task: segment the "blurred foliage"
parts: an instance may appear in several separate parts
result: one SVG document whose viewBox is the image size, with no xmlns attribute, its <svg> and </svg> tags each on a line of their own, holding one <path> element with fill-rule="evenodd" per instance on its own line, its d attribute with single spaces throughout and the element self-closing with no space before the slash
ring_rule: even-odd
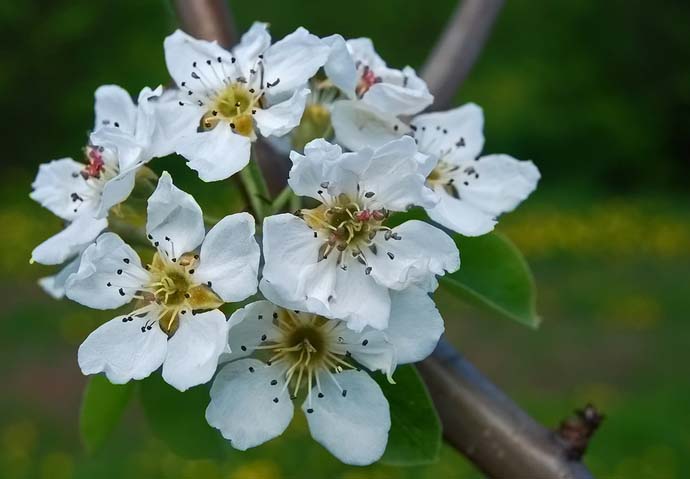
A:
<svg viewBox="0 0 690 479">
<path fill-rule="evenodd" d="M 503 218 L 499 228 L 529 257 L 539 290 L 539 311 L 544 321 L 538 333 L 472 309 L 448 294 L 436 295 L 452 341 L 540 421 L 555 426 L 571 409 L 593 400 L 608 416 L 585 457 L 598 478 L 681 478 L 690 476 L 690 443 L 687 324 L 688 272 L 690 268 L 690 216 L 687 210 L 687 180 L 690 169 L 690 49 L 690 3 L 683 0 L 661 0 L 653 4 L 639 0 L 541 2 L 509 0 L 476 67 L 456 101 L 482 104 L 486 115 L 487 153 L 504 152 L 535 161 L 544 174 L 540 190 L 518 211 Z M 0 183 L 0 220 L 3 225 L 3 308 L 0 314 L 0 379 L 4 387 L 0 399 L 0 476 L 10 478 L 83 478 L 104 477 L 227 478 L 333 477 L 344 478 L 477 478 L 469 462 L 444 446 L 439 464 L 417 468 L 347 467 L 337 462 L 310 438 L 304 420 L 295 421 L 285 436 L 246 453 L 232 452 L 224 462 L 185 460 L 154 439 L 136 402 L 131 403 L 114 435 L 95 455 L 87 455 L 79 443 L 78 414 L 84 380 L 76 365 L 76 347 L 90 331 L 113 315 L 49 299 L 33 283 L 52 269 L 27 263 L 32 247 L 58 229 L 61 222 L 28 200 L 29 185 L 39 163 L 55 158 L 78 155 L 93 121 L 93 91 L 103 83 L 118 83 L 131 92 L 168 81 L 162 53 L 162 39 L 176 27 L 168 1 L 0 1 L 0 80 L 4 155 Z M 237 21 L 244 30 L 255 18 L 270 22 L 276 39 L 302 24 L 319 35 L 339 32 L 348 37 L 370 36 L 390 65 L 419 67 L 453 9 L 454 0 L 408 2 L 355 0 L 327 3 L 315 0 L 232 2 Z M 238 203 L 237 195 L 225 182 L 202 186 L 179 159 L 154 164 L 171 171 L 180 187 L 194 193 L 207 213 L 220 217 Z"/>
</svg>

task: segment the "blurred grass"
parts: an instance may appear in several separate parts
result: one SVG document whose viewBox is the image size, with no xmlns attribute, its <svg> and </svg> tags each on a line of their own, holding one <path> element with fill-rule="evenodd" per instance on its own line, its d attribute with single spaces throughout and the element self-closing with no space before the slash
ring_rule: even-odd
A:
<svg viewBox="0 0 690 479">
<path fill-rule="evenodd" d="M 452 341 L 504 389 L 544 423 L 555 426 L 571 410 L 593 400 L 608 416 L 585 458 L 599 478 L 682 478 L 690 476 L 688 309 L 690 258 L 690 217 L 687 188 L 690 161 L 690 55 L 690 3 L 682 0 L 662 0 L 652 5 L 640 0 L 541 2 L 514 0 L 507 4 L 476 67 L 456 101 L 474 101 L 485 107 L 487 153 L 508 152 L 521 159 L 533 159 L 544 175 L 539 191 L 518 211 L 503 218 L 499 227 L 526 253 L 536 275 L 543 326 L 537 332 L 476 312 L 443 293 L 437 296 Z M 177 458 L 152 436 L 135 403 L 114 436 L 95 456 L 87 456 L 79 444 L 77 422 L 83 379 L 76 366 L 76 349 L 82 338 L 112 314 L 52 300 L 35 287 L 35 280 L 52 269 L 27 263 L 33 246 L 59 229 L 60 222 L 27 198 L 38 163 L 79 153 L 93 119 L 93 90 L 102 83 L 119 83 L 135 94 L 141 87 L 167 82 L 161 40 L 176 26 L 168 1 L 29 0 L 22 2 L 0 2 L 0 39 L 6 47 L 0 57 L 0 119 L 4 132 L 0 199 L 2 292 L 0 348 L 0 478 L 279 478 L 283 477 L 392 478 L 478 478 L 468 462 L 446 447 L 439 465 L 415 469 L 354 468 L 341 465 L 309 438 L 304 422 L 296 422 L 286 436 L 246 453 L 230 452 L 222 464 Z M 261 0 L 231 3 L 241 29 L 256 19 L 270 22 L 276 39 L 302 24 L 319 35 L 371 36 L 390 65 L 419 67 L 454 6 L 455 0 L 409 2 L 353 0 L 327 3 L 315 0 Z M 155 162 L 156 170 L 169 169 L 181 187 L 195 194 L 208 213 L 218 217 L 231 209 L 235 195 L 225 182 L 202 185 L 180 160 Z"/>
</svg>

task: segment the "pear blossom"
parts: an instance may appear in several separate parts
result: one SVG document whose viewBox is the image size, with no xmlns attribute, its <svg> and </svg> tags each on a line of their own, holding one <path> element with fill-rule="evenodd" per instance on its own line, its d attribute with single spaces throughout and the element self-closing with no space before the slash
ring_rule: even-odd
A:
<svg viewBox="0 0 690 479">
<path fill-rule="evenodd" d="M 389 68 L 385 62 L 375 51 L 371 40 L 367 38 L 358 38 L 345 41 L 340 35 L 334 35 L 323 40 L 331 46 L 329 58 L 324 67 L 325 72 L 331 82 L 343 93 L 344 99 L 333 103 L 332 121 L 337 141 L 351 150 L 355 151 L 368 146 L 377 147 L 398 137 L 403 133 L 408 132 L 410 128 L 399 118 L 419 113 L 431 104 L 433 99 L 425 83 L 411 67 L 407 66 L 400 70 Z M 364 124 L 368 126 L 379 126 L 375 129 L 361 129 Z M 379 122 L 371 121 L 370 117 L 384 119 Z"/>
<path fill-rule="evenodd" d="M 206 418 L 210 425 L 218 429 L 234 448 L 242 450 L 257 446 L 281 434 L 286 429 L 294 414 L 293 400 L 304 397 L 301 407 L 306 416 L 311 436 L 342 461 L 349 464 L 364 465 L 377 461 L 385 450 L 391 422 L 388 403 L 379 386 L 369 374 L 381 370 L 390 380 L 396 365 L 418 361 L 431 354 L 443 330 L 443 322 L 431 299 L 421 288 L 412 288 L 391 293 L 391 318 L 387 329 L 383 331 L 366 328 L 360 332 L 354 332 L 342 321 L 325 318 L 316 314 L 281 308 L 267 301 L 255 302 L 236 312 L 230 318 L 229 345 L 231 352 L 223 358 L 230 361 L 220 369 L 212 384 L 211 399 L 206 411 Z"/>
<path fill-rule="evenodd" d="M 142 89 L 137 106 L 126 91 L 116 85 L 105 85 L 97 89 L 95 95 L 95 123 L 89 144 L 84 149 L 86 163 L 80 163 L 68 157 L 40 165 L 30 197 L 68 223 L 64 229 L 35 248 L 32 253 L 32 260 L 42 264 L 54 265 L 70 261 L 69 266 L 53 277 L 45 278 L 39 283 L 54 297 L 64 296 L 64 282 L 78 264 L 78 255 L 109 225 L 106 218 L 110 209 L 125 200 L 133 189 L 137 171 L 154 156 L 163 153 L 161 146 L 155 143 L 154 136 L 156 129 L 153 107 L 150 102 L 162 92 L 160 87 L 154 91 L 148 88 Z"/>
<path fill-rule="evenodd" d="M 482 129 L 484 120 L 481 108 L 471 103 L 448 111 L 417 115 L 410 124 L 412 135 L 418 143 L 419 151 L 429 156 L 421 163 L 420 172 L 427 177 L 427 185 L 435 191 L 439 200 L 434 206 L 425 208 L 431 220 L 466 236 L 475 236 L 485 234 L 493 229 L 499 215 L 514 209 L 535 190 L 540 174 L 536 166 L 530 161 L 520 161 L 508 155 L 502 154 L 479 156 L 483 148 L 484 138 Z"/>
<path fill-rule="evenodd" d="M 304 156 L 294 152 L 290 155 L 293 163 L 288 183 L 297 195 L 310 197 L 321 203 L 316 208 L 300 210 L 298 216 L 291 214 L 275 215 L 264 219 L 263 240 L 265 264 L 261 286 L 263 294 L 279 299 L 278 303 L 297 309 L 305 309 L 324 316 L 345 320 L 352 329 L 360 331 L 366 326 L 382 329 L 386 328 L 390 312 L 391 290 L 401 290 L 415 284 L 430 292 L 437 287 L 436 275 L 454 271 L 459 267 L 459 255 L 453 240 L 440 229 L 420 221 L 408 221 L 394 228 L 386 225 L 391 213 L 405 210 L 411 205 L 434 207 L 436 194 L 425 185 L 425 177 L 419 173 L 416 145 L 411 137 L 403 137 L 375 150 L 365 149 L 355 153 L 343 153 L 340 147 L 321 140 L 315 140 L 306 145 Z"/>
<path fill-rule="evenodd" d="M 200 178 L 205 181 L 214 181 L 226 178 L 242 169 L 249 161 L 251 143 L 257 139 L 256 128 L 264 137 L 285 135 L 299 124 L 309 92 L 306 83 L 326 61 L 330 49 L 318 38 L 302 27 L 272 45 L 266 24 L 257 22 L 243 35 L 240 43 L 229 52 L 216 43 L 196 39 L 178 30 L 166 38 L 164 44 L 167 67 L 179 89 L 176 100 L 158 110 L 161 123 L 177 152 L 186 158 L 190 167 L 198 172 Z"/>
<path fill-rule="evenodd" d="M 114 233 L 104 233 L 84 251 L 78 270 L 67 279 L 66 292 L 68 297 L 87 306 L 98 309 L 118 308 L 136 299 L 136 306 L 130 314 L 114 318 L 93 331 L 79 348 L 78 361 L 84 375 L 103 372 L 113 384 L 146 377 L 162 365 L 162 378 L 181 391 L 210 380 L 216 368 L 218 358 L 226 348 L 227 323 L 224 314 L 218 309 L 223 303 L 243 300 L 256 292 L 260 250 L 254 238 L 254 221 L 251 215 L 242 213 L 226 216 L 206 234 L 201 209 L 192 196 L 174 186 L 169 174 L 163 173 L 156 189 L 148 201 L 146 232 L 156 251 L 150 264 L 144 266 L 136 252 Z"/>
</svg>

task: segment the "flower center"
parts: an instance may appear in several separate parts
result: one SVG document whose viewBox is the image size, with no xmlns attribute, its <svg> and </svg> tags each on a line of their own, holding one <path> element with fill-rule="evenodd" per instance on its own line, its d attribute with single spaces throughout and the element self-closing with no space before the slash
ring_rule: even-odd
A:
<svg viewBox="0 0 690 479">
<path fill-rule="evenodd" d="M 199 131 L 207 131 L 213 129 L 221 121 L 225 121 L 229 123 L 233 131 L 241 135 L 251 137 L 254 131 L 254 127 L 252 115 L 256 112 L 256 110 L 263 107 L 263 93 L 258 94 L 253 88 L 247 88 L 242 82 L 234 82 L 229 85 L 218 93 L 213 100 L 212 108 L 202 117 L 199 127 Z"/>
<path fill-rule="evenodd" d="M 186 254 L 174 262 L 169 260 L 159 253 L 156 253 L 149 267 L 150 279 L 149 283 L 143 292 L 143 298 L 150 304 L 156 304 L 160 312 L 158 320 L 159 327 L 171 337 L 179 326 L 179 314 L 192 314 L 199 310 L 215 309 L 224 303 L 207 285 L 198 285 L 193 276 L 198 259 L 198 255 Z"/>
<path fill-rule="evenodd" d="M 373 85 L 382 81 L 381 77 L 378 77 L 368 65 L 364 65 L 360 62 L 357 62 L 356 66 L 358 71 L 361 71 L 357 85 L 355 91 L 358 97 L 361 98 Z"/>
<path fill-rule="evenodd" d="M 118 175 L 119 171 L 117 159 L 112 151 L 99 146 L 88 145 L 84 149 L 84 153 L 86 164 L 80 172 L 72 174 L 76 178 L 80 176 L 85 181 L 87 188 L 80 189 L 80 191 L 70 193 L 70 197 L 74 205 L 73 212 L 77 213 L 83 204 L 93 204 L 98 202 L 103 191 L 104 185 L 111 179 Z"/>
<path fill-rule="evenodd" d="M 338 263 L 342 262 L 342 253 L 349 249 L 354 257 L 361 256 L 364 248 L 372 246 L 374 238 L 379 231 L 386 231 L 386 235 L 392 235 L 390 228 L 383 225 L 390 213 L 385 209 L 370 209 L 366 207 L 361 199 L 353 200 L 346 194 L 341 194 L 329 201 L 324 198 L 324 204 L 312 209 L 303 209 L 299 211 L 309 227 L 325 236 L 326 240 L 319 253 L 321 259 L 326 259 L 334 249 L 338 251 L 340 255 Z M 374 196 L 374 193 L 369 192 L 364 194 L 365 198 Z"/>
<path fill-rule="evenodd" d="M 293 397 L 296 397 L 303 382 L 307 384 L 307 391 L 311 391 L 313 382 L 318 380 L 319 372 L 333 373 L 339 373 L 347 368 L 354 369 L 354 366 L 345 359 L 348 355 L 343 339 L 337 332 L 344 327 L 340 322 L 326 319 L 317 315 L 279 309 L 274 317 L 276 325 L 280 331 L 280 335 L 272 344 L 261 346 L 257 349 L 269 350 L 272 354 L 266 364 L 273 365 L 284 364 L 285 369 L 286 387 L 293 385 Z"/>
</svg>

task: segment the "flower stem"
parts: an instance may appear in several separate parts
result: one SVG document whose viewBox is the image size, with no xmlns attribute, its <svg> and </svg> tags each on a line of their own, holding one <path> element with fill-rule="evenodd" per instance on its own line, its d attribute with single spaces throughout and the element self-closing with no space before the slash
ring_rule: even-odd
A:
<svg viewBox="0 0 690 479">
<path fill-rule="evenodd" d="M 266 206 L 270 203 L 268 189 L 264 178 L 257 161 L 255 148 L 252 148 L 252 156 L 247 166 L 240 171 L 239 177 L 246 190 L 250 207 L 256 219 L 258 224 L 261 224 L 266 213 Z"/>
</svg>

